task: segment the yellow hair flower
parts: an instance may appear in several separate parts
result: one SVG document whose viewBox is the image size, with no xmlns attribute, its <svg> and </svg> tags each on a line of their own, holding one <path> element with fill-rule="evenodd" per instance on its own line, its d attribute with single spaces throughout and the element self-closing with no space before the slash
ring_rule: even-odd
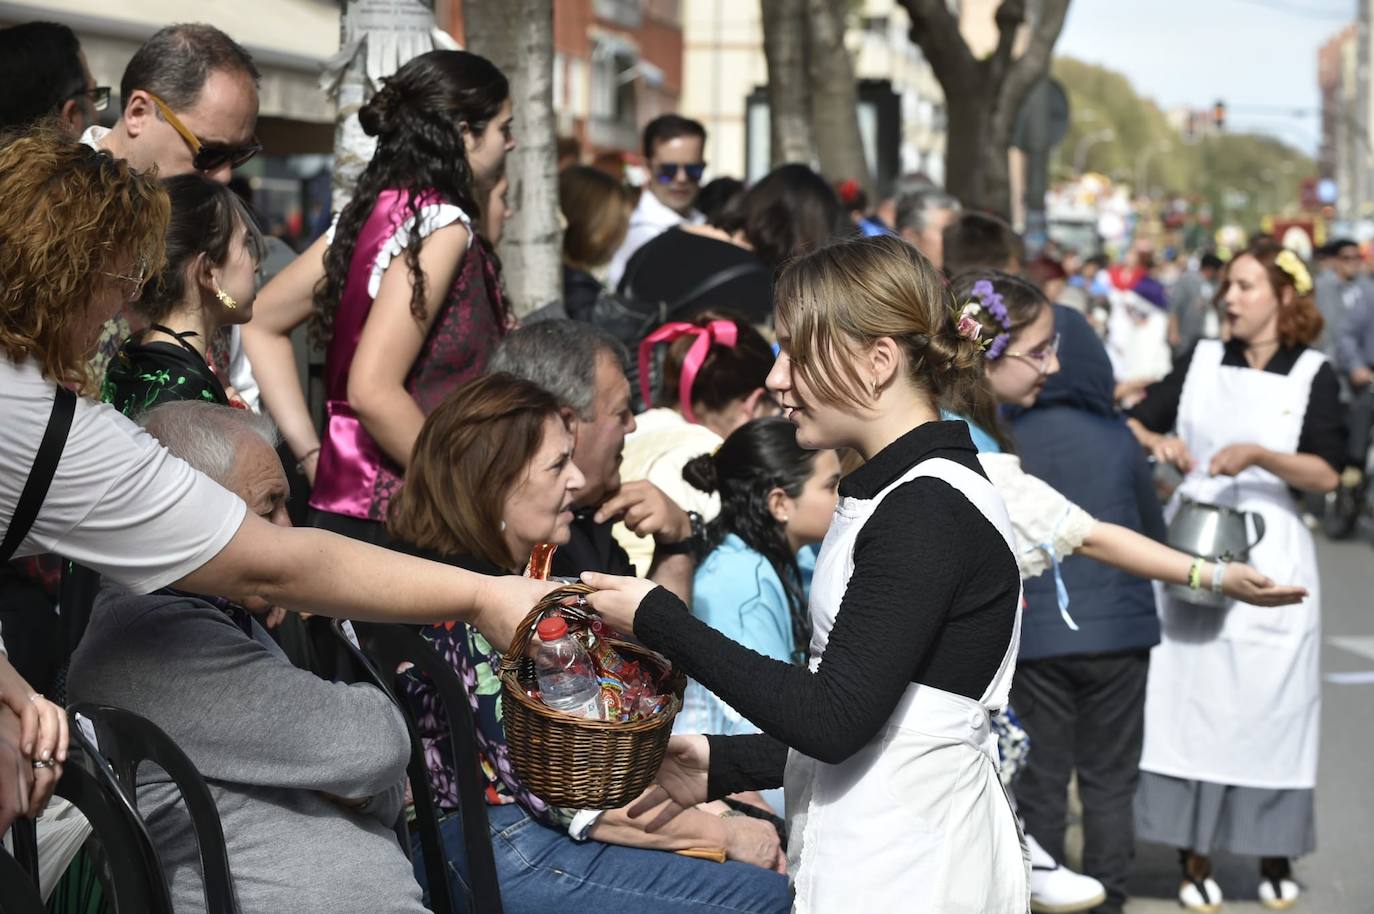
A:
<svg viewBox="0 0 1374 914">
<path fill-rule="evenodd" d="M 1300 258 L 1290 249 L 1285 248 L 1275 257 L 1275 264 L 1292 278 L 1297 295 L 1305 295 L 1312 291 L 1313 283 L 1310 274 Z"/>
</svg>

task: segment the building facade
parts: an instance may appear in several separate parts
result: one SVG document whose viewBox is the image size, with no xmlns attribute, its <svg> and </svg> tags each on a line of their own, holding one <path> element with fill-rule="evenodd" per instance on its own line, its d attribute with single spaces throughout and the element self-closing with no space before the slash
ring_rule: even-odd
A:
<svg viewBox="0 0 1374 914">
<path fill-rule="evenodd" d="M 683 36 L 681 0 L 558 0 L 553 4 L 555 52 L 553 86 L 558 136 L 577 140 L 577 158 L 588 161 L 620 158 L 631 163 L 638 162 L 643 127 L 656 116 L 678 109 L 683 79 Z M 461 42 L 465 43 L 462 0 L 448 0 L 435 10 L 440 23 Z"/>
</svg>

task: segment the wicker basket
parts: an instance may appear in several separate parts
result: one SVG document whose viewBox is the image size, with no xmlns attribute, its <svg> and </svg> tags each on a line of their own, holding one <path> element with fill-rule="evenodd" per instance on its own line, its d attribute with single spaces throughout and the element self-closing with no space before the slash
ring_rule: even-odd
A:
<svg viewBox="0 0 1374 914">
<path fill-rule="evenodd" d="M 630 723 L 589 720 L 558 711 L 530 697 L 521 684 L 534 682 L 534 664 L 527 651 L 538 622 L 556 612 L 575 623 L 590 616 L 585 609 L 560 605 L 571 596 L 582 597 L 593 590 L 584 584 L 569 584 L 548 594 L 521 623 L 502 663 L 503 719 L 512 767 L 524 785 L 539 797 L 554 806 L 588 809 L 614 809 L 630 803 L 653 782 L 665 753 L 674 718 L 681 706 L 686 676 L 643 646 L 611 638 L 606 642 L 627 659 L 667 674 L 668 707 L 646 720 Z"/>
</svg>

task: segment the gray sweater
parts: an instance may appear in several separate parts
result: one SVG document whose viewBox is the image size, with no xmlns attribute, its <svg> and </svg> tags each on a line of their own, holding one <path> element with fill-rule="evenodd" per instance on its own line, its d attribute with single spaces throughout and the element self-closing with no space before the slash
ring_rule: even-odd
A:
<svg viewBox="0 0 1374 914">
<path fill-rule="evenodd" d="M 293 666 L 255 622 L 251 638 L 223 613 L 198 599 L 166 594 L 137 595 L 109 587 L 98 596 L 90 626 L 70 665 L 69 692 L 72 702 L 100 702 L 128 709 L 153 721 L 177 743 L 205 777 L 220 814 L 242 914 L 422 914 L 421 893 L 392 828 L 400 811 L 409 744 L 403 721 L 386 696 L 372 686 L 334 684 Z M 175 787 L 160 769 L 146 764 L 139 769 L 139 806 L 162 857 L 177 913 L 206 911 L 193 832 Z M 362 809 L 350 810 L 330 797 L 374 798 Z"/>
</svg>

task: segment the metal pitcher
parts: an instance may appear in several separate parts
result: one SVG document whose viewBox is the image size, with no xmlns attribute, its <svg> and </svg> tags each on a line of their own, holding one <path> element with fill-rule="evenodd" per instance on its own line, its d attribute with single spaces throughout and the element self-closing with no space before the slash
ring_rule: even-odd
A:
<svg viewBox="0 0 1374 914">
<path fill-rule="evenodd" d="M 1249 551 L 1262 540 L 1265 532 L 1264 520 L 1261 514 L 1184 498 L 1180 504 L 1168 530 L 1168 544 L 1177 550 L 1212 561 L 1248 562 Z M 1167 584 L 1166 591 L 1173 597 L 1192 604 L 1218 607 L 1227 605 L 1228 598 L 1210 590 L 1210 581 L 1204 581 L 1202 589 L 1194 590 L 1185 585 Z M 1253 541 L 1248 537 L 1247 520 L 1254 531 Z"/>
</svg>

